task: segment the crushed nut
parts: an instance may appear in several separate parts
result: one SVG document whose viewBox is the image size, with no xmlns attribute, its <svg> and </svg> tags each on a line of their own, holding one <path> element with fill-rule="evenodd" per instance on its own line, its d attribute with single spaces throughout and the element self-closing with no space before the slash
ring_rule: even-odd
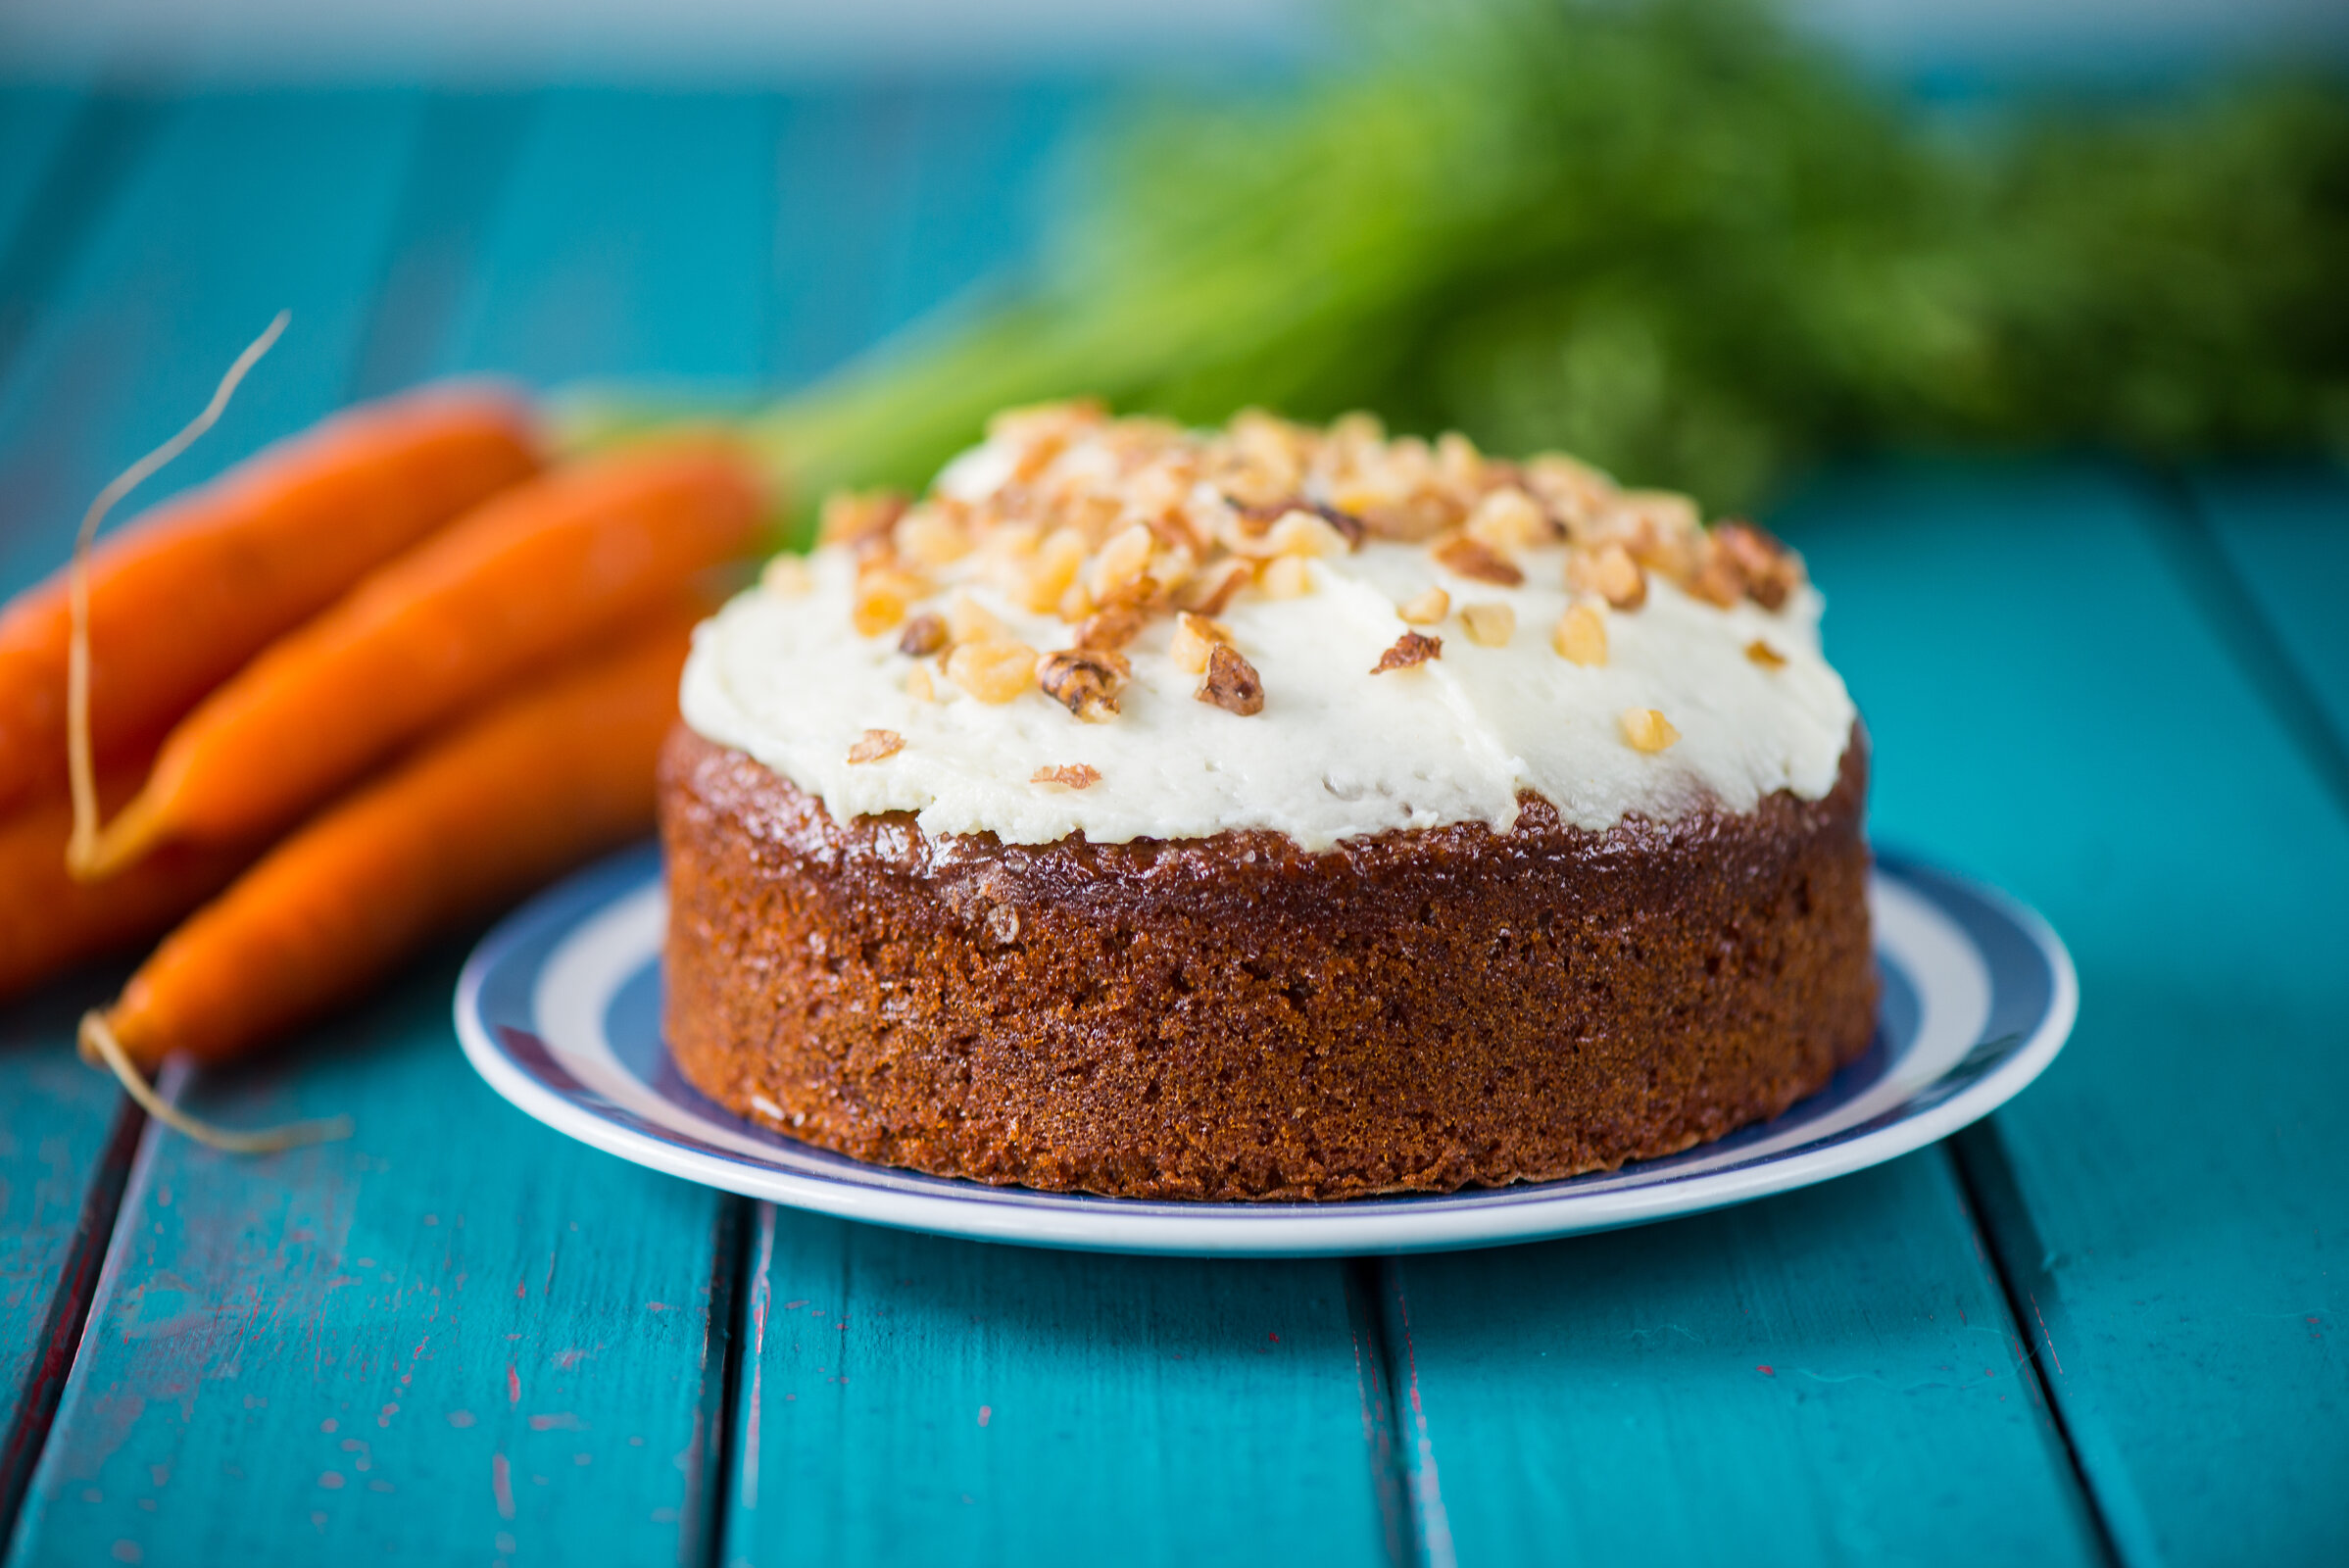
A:
<svg viewBox="0 0 2349 1568">
<path fill-rule="evenodd" d="M 1260 573 L 1259 586 L 1268 597 L 1278 600 L 1293 600 L 1309 594 L 1313 587 L 1311 568 L 1306 557 L 1283 556 L 1268 562 Z"/>
<path fill-rule="evenodd" d="M 1204 679 L 1196 694 L 1197 700 L 1208 703 L 1240 715 L 1251 715 L 1260 711 L 1265 704 L 1261 680 L 1253 666 L 1226 642 L 1216 642 L 1209 650 Z"/>
<path fill-rule="evenodd" d="M 1452 536 L 1435 549 L 1435 556 L 1438 562 L 1457 575 L 1501 586 L 1520 586 L 1524 580 L 1523 570 L 1482 540 L 1465 534 Z"/>
<path fill-rule="evenodd" d="M 1644 571 L 1621 543 L 1609 543 L 1592 552 L 1576 552 L 1568 557 L 1568 586 L 1580 591 L 1595 592 L 1619 612 L 1639 609 L 1647 597 Z"/>
<path fill-rule="evenodd" d="M 1031 778 L 1031 783 L 1061 787 L 1074 790 L 1083 790 L 1098 782 L 1101 776 L 1098 769 L 1089 764 L 1064 764 L 1037 769 Z"/>
<path fill-rule="evenodd" d="M 1449 594 L 1442 587 L 1431 587 L 1396 607 L 1398 618 L 1411 625 L 1427 625 L 1440 623 L 1449 612 Z"/>
<path fill-rule="evenodd" d="M 862 546 L 885 540 L 909 504 L 906 497 L 897 492 L 883 491 L 862 493 L 837 492 L 825 498 L 819 511 L 818 545 Z"/>
<path fill-rule="evenodd" d="M 931 669 L 927 664 L 915 664 L 907 675 L 905 688 L 907 694 L 917 701 L 927 703 L 937 701 L 937 693 Z"/>
<path fill-rule="evenodd" d="M 859 573 L 856 584 L 852 606 L 852 621 L 858 633 L 867 637 L 880 635 L 898 624 L 904 617 L 909 603 L 925 594 L 926 585 L 908 573 L 885 566 Z"/>
<path fill-rule="evenodd" d="M 1265 544 L 1276 557 L 1323 557 L 1343 554 L 1349 548 L 1346 537 L 1316 513 L 1299 509 L 1290 509 L 1274 523 L 1265 537 Z"/>
<path fill-rule="evenodd" d="M 1229 631 L 1219 623 L 1203 615 L 1185 612 L 1178 614 L 1176 629 L 1170 647 L 1170 655 L 1178 667 L 1189 673 L 1201 673 L 1206 669 L 1212 648 L 1219 644 L 1228 644 L 1231 639 Z"/>
<path fill-rule="evenodd" d="M 972 543 L 963 528 L 934 508 L 925 506 L 908 511 L 895 522 L 893 537 L 898 553 L 920 565 L 934 567 L 946 565 L 968 555 Z"/>
<path fill-rule="evenodd" d="M 759 576 L 760 586 L 766 591 L 780 596 L 795 597 L 807 593 L 812 588 L 812 576 L 804 556 L 788 552 L 774 557 L 763 567 Z"/>
<path fill-rule="evenodd" d="M 1442 639 L 1421 634 L 1415 631 L 1406 631 L 1384 653 L 1370 673 L 1375 674 L 1413 667 L 1441 657 Z"/>
<path fill-rule="evenodd" d="M 1625 740 L 1635 751 L 1650 755 L 1661 753 L 1680 739 L 1679 733 L 1657 710 L 1635 708 L 1624 710 L 1620 718 L 1620 727 Z"/>
<path fill-rule="evenodd" d="M 1554 538 L 1555 530 L 1539 504 L 1522 490 L 1507 488 L 1493 491 L 1478 502 L 1465 526 L 1466 535 L 1502 555 L 1528 548 Z"/>
<path fill-rule="evenodd" d="M 1788 661 L 1765 640 L 1756 639 L 1748 644 L 1744 651 L 1747 658 L 1755 664 L 1766 669 L 1777 669 L 1785 666 Z"/>
<path fill-rule="evenodd" d="M 1180 609 L 1210 616 L 1221 612 L 1240 589 L 1253 579 L 1253 568 L 1243 561 L 1227 561 L 1193 577 L 1176 593 L 1174 602 Z"/>
<path fill-rule="evenodd" d="M 1147 572 L 1157 540 L 1148 525 L 1139 522 L 1131 525 L 1106 542 L 1094 560 L 1091 586 L 1097 601 L 1106 600 L 1113 591 Z"/>
<path fill-rule="evenodd" d="M 1551 630 L 1551 644 L 1556 653 L 1573 663 L 1584 666 L 1602 666 L 1607 661 L 1607 635 L 1603 619 L 1597 611 L 1587 605 L 1577 605 L 1569 607 Z"/>
<path fill-rule="evenodd" d="M 1103 721 L 1119 712 L 1118 694 L 1131 674 L 1130 663 L 1115 652 L 1079 648 L 1048 654 L 1035 670 L 1038 682 L 1044 691 L 1081 719 L 1091 723 Z"/>
<path fill-rule="evenodd" d="M 1480 646 L 1503 647 L 1512 639 L 1516 628 L 1516 615 L 1513 608 L 1505 604 L 1491 603 L 1466 606 L 1460 611 L 1463 626 L 1470 641 Z"/>
<path fill-rule="evenodd" d="M 1135 605 L 1116 602 L 1084 617 L 1076 632 L 1074 641 L 1079 648 L 1115 652 L 1125 647 L 1138 635 L 1144 624 L 1144 612 Z"/>
<path fill-rule="evenodd" d="M 1799 560 L 1773 536 L 1749 523 L 1732 519 L 1716 526 L 1709 535 L 1714 555 L 1728 559 L 1743 580 L 1745 593 L 1766 610 L 1779 610 L 1804 575 Z"/>
<path fill-rule="evenodd" d="M 905 621 L 898 643 L 898 652 L 908 657 L 921 658 L 937 653 L 947 646 L 949 639 L 947 623 L 940 614 L 925 612 Z"/>
<path fill-rule="evenodd" d="M 862 764 L 878 760 L 894 755 L 903 749 L 905 743 L 901 734 L 887 729 L 869 728 L 864 731 L 861 738 L 851 747 L 846 760 L 851 764 Z"/>
<path fill-rule="evenodd" d="M 1007 635 L 1002 621 L 966 594 L 957 594 L 948 607 L 945 617 L 950 642 L 955 645 L 1002 640 Z"/>
<path fill-rule="evenodd" d="M 1058 528 L 1042 538 L 1033 559 L 1022 564 L 1015 589 L 1016 600 L 1027 610 L 1040 613 L 1053 612 L 1084 564 L 1088 551 L 1086 538 L 1074 529 Z"/>
<path fill-rule="evenodd" d="M 1035 675 L 1038 657 L 1034 649 L 1016 641 L 1005 639 L 957 644 L 949 657 L 945 672 L 961 688 L 980 701 L 998 705 L 1010 702 L 1026 690 Z"/>
</svg>

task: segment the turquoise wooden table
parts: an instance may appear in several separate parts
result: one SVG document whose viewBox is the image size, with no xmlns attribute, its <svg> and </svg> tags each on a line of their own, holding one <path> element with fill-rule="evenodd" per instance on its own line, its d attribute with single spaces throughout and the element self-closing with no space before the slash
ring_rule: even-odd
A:
<svg viewBox="0 0 2349 1568">
<path fill-rule="evenodd" d="M 2160 473 L 2089 459 L 1840 467 L 1778 514 L 1834 601 L 1828 635 L 1878 737 L 1878 837 L 2012 890 L 2049 914 L 2078 956 L 2084 1000 L 2075 1043 L 2037 1087 L 1954 1144 L 1787 1198 L 1632 1232 L 1479 1253 L 1291 1263 L 1134 1260 L 954 1243 L 777 1211 L 653 1175 L 567 1144 L 494 1099 L 460 1058 L 448 1011 L 460 942 L 256 1069 L 168 1080 L 182 1102 L 230 1122 L 352 1111 L 354 1140 L 257 1160 L 220 1155 L 154 1128 L 71 1054 L 70 1020 L 121 971 L 78 974 L 0 1012 L 0 1489 L 11 1564 L 404 1561 L 778 1563 L 2349 1562 L 2349 1374 L 2335 1269 L 2349 1227 L 2349 478 L 2327 466 Z M 0 590 L 52 568 L 88 495 L 201 403 L 220 366 L 281 305 L 295 326 L 172 483 L 192 482 L 342 402 L 448 371 L 492 368 L 543 384 L 594 373 L 771 386 L 803 380 L 1013 256 L 1032 227 L 1046 154 L 1097 102 L 1076 86 L 720 95 L 335 93 L 157 98 L 0 91 Z"/>
</svg>

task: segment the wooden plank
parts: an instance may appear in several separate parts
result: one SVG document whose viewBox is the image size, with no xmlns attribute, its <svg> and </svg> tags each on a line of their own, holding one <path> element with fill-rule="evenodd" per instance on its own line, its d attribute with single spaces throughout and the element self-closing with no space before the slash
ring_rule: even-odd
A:
<svg viewBox="0 0 2349 1568">
<path fill-rule="evenodd" d="M 1944 1154 L 1935 1150 L 1821 1188 L 1667 1225 L 1522 1249 L 1400 1259 L 1389 1265 L 1388 1323 L 1425 1562 L 2092 1562 L 2100 1555 L 2094 1527 Z"/>
<path fill-rule="evenodd" d="M 312 133 L 300 144 L 273 145 L 267 114 L 251 104 L 208 104 L 183 114 L 109 101 L 76 113 L 25 210 L 24 222 L 54 226 L 12 271 L 32 327 L 0 392 L 0 590 L 12 591 L 56 564 L 81 506 L 113 470 L 182 423 L 204 401 L 223 365 L 281 301 L 305 313 L 299 329 L 187 473 L 191 477 L 331 406 L 352 335 L 337 328 L 336 294 L 365 284 L 384 220 L 348 183 L 395 166 L 413 118 L 405 98 L 341 96 L 305 101 L 299 114 Z M 65 1379 L 139 1125 L 111 1083 L 80 1064 L 72 1047 L 73 1017 L 121 978 L 111 971 L 71 976 L 0 1015 L 0 1223 L 5 1304 L 0 1310 L 0 1520 L 12 1515 Z"/>
<path fill-rule="evenodd" d="M 923 1564 L 945 1562 L 1381 1562 L 1398 1559 L 1404 1538 L 1370 1303 L 1348 1301 L 1346 1265 L 1125 1258 L 967 1244 L 760 1207 L 751 1274 L 725 1563 Z"/>
<path fill-rule="evenodd" d="M 2334 741 L 2330 748 L 2317 747 L 2319 767 L 2331 776 L 2345 806 L 2349 806 L 2349 780 L 2341 752 L 2349 743 L 2349 613 L 2342 612 L 2342 585 L 2349 582 L 2349 475 L 2339 466 L 2312 463 L 2205 470 L 2195 475 L 2184 492 L 2195 514 L 2186 522 L 2206 527 L 2225 566 L 2246 591 L 2249 611 L 2272 639 L 2278 667 L 2261 669 L 2257 676 L 2270 696 L 2291 702 L 2303 694 Z M 2247 662 L 2263 662 L 2255 652 Z"/>
<path fill-rule="evenodd" d="M 1834 600 L 1828 637 L 1877 734 L 1879 833 L 2012 889 L 2048 914 L 2079 960 L 2083 1001 L 2077 1038 L 2042 1082 L 1959 1148 L 2069 1435 L 2120 1554 L 2131 1564 L 2349 1560 L 2349 1426 L 2330 1250 L 2349 1223 L 2349 1152 L 2334 1124 L 2349 1088 L 2349 828 L 2163 547 L 2152 487 L 2092 466 L 1956 469 L 1888 466 L 1821 488 L 1786 519 Z"/>
<path fill-rule="evenodd" d="M 702 1558 L 734 1267 L 735 1201 L 615 1162 L 537 1127 L 480 1086 L 462 1059 L 448 1017 L 455 947 L 257 1068 L 189 1085 L 187 1099 L 221 1120 L 259 1123 L 324 1107 L 357 1115 L 353 1142 L 264 1160 L 226 1160 L 175 1138 L 151 1139 L 133 1175 L 87 1339 L 25 1506 L 18 1561 L 93 1560 L 134 1552 L 146 1563 L 282 1560 L 297 1540 L 318 1554 L 582 1561 Z M 432 342 L 412 365 L 498 368 L 540 380 L 583 369 L 752 373 L 767 252 L 728 227 L 763 191 L 765 114 L 754 103 L 578 97 L 535 115 L 455 324 L 420 322 Z M 396 168 L 377 176 L 377 199 L 391 209 L 402 185 Z M 596 309 L 555 309 L 548 291 Z"/>
</svg>

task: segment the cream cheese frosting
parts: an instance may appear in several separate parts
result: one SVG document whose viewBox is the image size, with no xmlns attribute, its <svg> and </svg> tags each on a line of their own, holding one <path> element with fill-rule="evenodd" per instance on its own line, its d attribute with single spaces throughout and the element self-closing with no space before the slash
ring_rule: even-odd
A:
<svg viewBox="0 0 2349 1568">
<path fill-rule="evenodd" d="M 1510 552 L 1516 585 L 1457 571 L 1424 542 L 1369 536 L 1349 551 L 1331 533 L 1278 575 L 1259 569 L 1212 617 L 1262 683 L 1262 710 L 1244 714 L 1199 699 L 1200 675 L 1178 660 L 1176 617 L 1150 617 L 1120 650 L 1129 669 L 1111 716 L 1086 723 L 1031 680 L 1007 701 L 986 701 L 955 683 L 945 661 L 900 652 L 902 614 L 877 627 L 864 600 L 871 548 L 828 544 L 739 596 L 698 630 L 680 691 L 684 720 L 710 741 L 741 750 L 819 799 L 836 818 L 906 810 L 928 835 L 994 834 L 1006 843 L 1195 839 L 1241 828 L 1280 831 L 1310 852 L 1355 836 L 1476 820 L 1508 831 L 1526 792 L 1546 798 L 1569 823 L 1600 831 L 1633 814 L 1665 821 L 1708 803 L 1742 812 L 1776 790 L 1815 801 L 1834 788 L 1856 710 L 1820 649 L 1821 595 L 1799 580 L 1772 608 L 1746 597 L 1725 606 L 1650 571 L 1636 609 L 1570 586 L 1569 555 L 1589 545 L 1589 531 L 1564 525 Z M 985 546 L 911 572 L 905 611 L 996 625 L 990 638 L 1046 652 L 1071 645 L 1069 606 L 1040 611 Z M 951 506 L 973 506 L 1018 482 L 1020 452 L 1000 437 L 950 466 L 935 492 Z M 1580 664 L 1558 652 L 1551 630 L 1578 604 L 1604 626 L 1604 662 Z M 1412 629 L 1443 640 L 1440 657 L 1373 675 L 1382 655 Z M 1659 752 L 1633 745 L 1625 716 L 1653 710 L 1677 736 Z M 1057 469 L 1101 465 L 1077 440 L 1058 453 Z M 1099 774 L 1081 789 L 1036 779 L 1054 768 Z M 1412 627 L 1402 606 L 1426 623 L 1431 587 L 1449 600 L 1443 619 Z M 1225 507 L 1222 495 L 1204 492 L 1186 505 Z"/>
</svg>

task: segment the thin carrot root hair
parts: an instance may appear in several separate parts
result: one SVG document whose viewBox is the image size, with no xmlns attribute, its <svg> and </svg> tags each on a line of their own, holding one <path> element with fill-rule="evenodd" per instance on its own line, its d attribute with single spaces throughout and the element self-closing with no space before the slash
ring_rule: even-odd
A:
<svg viewBox="0 0 2349 1568">
<path fill-rule="evenodd" d="M 123 1089 L 150 1116 L 196 1142 L 229 1152 L 247 1154 L 269 1153 L 349 1138 L 354 1124 L 348 1115 L 290 1123 L 271 1128 L 247 1131 L 223 1128 L 189 1114 L 157 1093 L 124 1050 L 100 1011 L 92 1009 L 81 1018 L 77 1038 L 84 1057 L 109 1067 Z"/>
<path fill-rule="evenodd" d="M 102 829 L 89 719 L 90 682 L 88 562 L 98 528 L 109 512 L 134 488 L 186 450 L 218 421 L 243 378 L 283 333 L 290 320 L 290 311 L 280 310 L 263 332 L 241 352 L 222 376 L 207 405 L 185 427 L 114 478 L 89 505 L 76 534 L 70 568 L 71 628 L 68 653 L 68 755 L 73 824 L 67 850 L 67 867 L 77 879 L 89 880 L 100 873 L 96 854 Z M 116 1073 L 153 1114 L 174 1126 L 179 1113 L 146 1088 L 124 1058 Z"/>
</svg>

